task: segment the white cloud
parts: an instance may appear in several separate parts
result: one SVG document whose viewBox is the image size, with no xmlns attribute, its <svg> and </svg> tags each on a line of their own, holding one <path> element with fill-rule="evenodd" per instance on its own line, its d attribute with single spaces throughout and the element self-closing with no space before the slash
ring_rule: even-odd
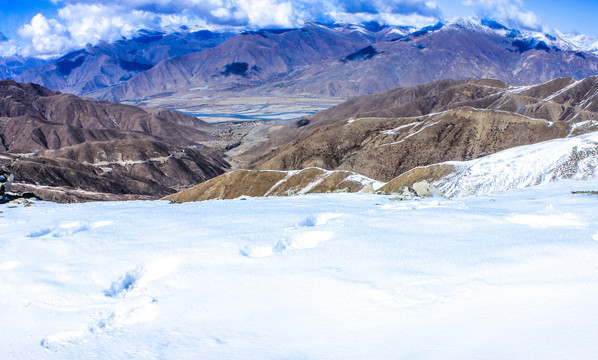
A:
<svg viewBox="0 0 598 360">
<path fill-rule="evenodd" d="M 524 9 L 523 1 L 519 0 L 462 0 L 463 4 L 477 9 L 479 16 L 483 17 L 496 19 L 510 26 L 518 27 L 536 30 L 541 29 L 541 22 L 535 13 Z"/>
<path fill-rule="evenodd" d="M 222 25 L 266 27 L 267 26 L 296 26 L 301 24 L 305 21 L 336 21 L 338 15 L 342 18 L 352 14 L 367 14 L 380 15 L 377 19 L 382 20 L 383 15 L 397 14 L 408 15 L 418 15 L 428 17 L 439 17 L 441 12 L 435 1 L 425 0 L 372 0 L 368 1 L 358 0 L 120 0 L 62 0 L 69 6 L 84 3 L 102 4 L 106 6 L 120 6 L 138 10 L 162 14 L 176 14 L 200 18 L 210 23 Z"/>
<path fill-rule="evenodd" d="M 25 50 L 26 56 L 28 52 L 43 55 L 49 55 L 54 53 L 57 51 L 62 51 L 67 48 L 70 42 L 68 32 L 64 26 L 54 19 L 48 19 L 41 14 L 37 14 L 33 18 L 30 23 L 25 25 L 19 29 L 18 33 L 22 38 L 30 43 L 30 49 Z"/>
<path fill-rule="evenodd" d="M 60 7 L 56 18 L 47 18 L 41 14 L 36 15 L 29 24 L 23 25 L 19 30 L 19 35 L 29 44 L 20 52 L 25 55 L 35 55 L 50 56 L 81 48 L 88 44 L 95 44 L 101 40 L 110 41 L 133 37 L 139 29 L 162 30 L 183 25 L 193 28 L 211 28 L 221 26 L 264 28 L 269 27 L 295 27 L 303 25 L 306 21 L 325 22 L 357 22 L 374 20 L 393 25 L 424 26 L 437 21 L 442 15 L 435 1 L 425 0 L 373 0 L 366 2 L 359 0 L 121 0 L 51 0 Z"/>
<path fill-rule="evenodd" d="M 147 28 L 151 29 L 159 27 L 162 23 L 161 19 L 157 14 L 136 10 L 132 10 L 121 7 L 109 7 L 101 5 L 93 5 L 78 4 L 67 6 L 59 10 L 57 18 L 48 19 L 41 14 L 34 16 L 30 23 L 22 26 L 17 33 L 29 44 L 21 51 L 26 55 L 50 56 L 58 55 L 71 50 L 81 48 L 90 43 L 94 44 L 102 40 L 113 41 L 134 36 L 139 29 Z"/>
<path fill-rule="evenodd" d="M 72 40 L 76 44 L 94 43 L 100 40 L 114 41 L 124 37 L 132 37 L 140 28 L 154 28 L 160 23 L 159 18 L 156 14 L 135 10 L 131 10 L 120 7 L 109 7 L 98 5 L 87 5 L 80 4 L 65 7 L 59 10 L 58 16 L 65 23 Z"/>
</svg>

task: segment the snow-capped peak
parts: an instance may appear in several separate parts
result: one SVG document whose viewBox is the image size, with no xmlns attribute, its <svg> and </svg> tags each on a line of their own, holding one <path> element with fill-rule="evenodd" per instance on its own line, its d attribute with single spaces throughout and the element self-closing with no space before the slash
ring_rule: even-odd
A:
<svg viewBox="0 0 598 360">
<path fill-rule="evenodd" d="M 581 50 L 589 52 L 598 55 L 598 39 L 590 37 L 584 34 L 566 34 L 559 31 L 555 29 L 555 33 L 561 38 L 571 43 L 577 47 Z"/>
</svg>

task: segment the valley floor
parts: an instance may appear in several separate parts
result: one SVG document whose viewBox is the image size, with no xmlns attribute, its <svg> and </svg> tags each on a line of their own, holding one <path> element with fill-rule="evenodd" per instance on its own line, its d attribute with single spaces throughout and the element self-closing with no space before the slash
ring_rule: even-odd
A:
<svg viewBox="0 0 598 360">
<path fill-rule="evenodd" d="M 218 96 L 204 96 L 200 93 L 194 92 L 192 88 L 188 93 L 177 94 L 165 97 L 158 97 L 149 99 L 143 102 L 144 106 L 163 108 L 178 111 L 195 116 L 210 123 L 252 121 L 286 121 L 307 116 L 332 107 L 344 102 L 347 98 L 307 97 L 290 97 L 270 96 L 266 97 L 254 96 L 232 96 L 228 93 Z M 131 102 L 132 105 L 138 105 L 138 102 Z"/>
<path fill-rule="evenodd" d="M 306 195 L 287 198 L 257 198 L 177 204 L 160 201 L 109 202 L 63 205 L 41 201 L 28 207 L 0 205 L 0 354 L 3 359 L 467 359 L 594 359 L 598 349 L 598 211 L 598 195 L 570 193 L 579 190 L 598 190 L 598 181 L 564 181 L 490 196 L 447 199 L 436 197 L 422 200 L 392 201 L 391 197 L 361 194 Z"/>
</svg>

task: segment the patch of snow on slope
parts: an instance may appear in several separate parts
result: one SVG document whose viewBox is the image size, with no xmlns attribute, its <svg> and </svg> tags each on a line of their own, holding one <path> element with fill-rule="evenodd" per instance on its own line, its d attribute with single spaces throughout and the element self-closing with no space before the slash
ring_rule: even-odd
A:
<svg viewBox="0 0 598 360">
<path fill-rule="evenodd" d="M 516 147 L 477 159 L 465 162 L 447 162 L 455 167 L 455 171 L 451 175 L 433 183 L 438 189 L 448 196 L 484 195 L 516 188 L 528 187 L 551 181 L 567 179 L 593 179 L 598 177 L 598 132 L 595 132 L 571 138 L 558 139 L 531 145 Z"/>
<path fill-rule="evenodd" d="M 598 127 L 598 121 L 590 120 L 586 120 L 588 121 L 584 121 L 576 123 L 572 123 L 570 126 L 570 131 L 568 136 L 566 137 L 570 137 L 574 135 L 572 134 L 577 131 L 582 131 L 586 130 L 586 131 L 594 127 Z"/>
<path fill-rule="evenodd" d="M 551 101 L 555 98 L 564 93 L 574 88 L 578 85 L 584 80 L 582 79 L 583 80 L 578 80 L 573 83 L 554 93 L 550 95 L 541 101 L 546 102 Z"/>
</svg>

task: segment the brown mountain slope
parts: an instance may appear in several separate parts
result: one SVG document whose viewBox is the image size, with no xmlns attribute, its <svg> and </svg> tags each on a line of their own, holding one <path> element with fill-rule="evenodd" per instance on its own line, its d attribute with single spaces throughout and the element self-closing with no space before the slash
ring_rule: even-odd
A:
<svg viewBox="0 0 598 360">
<path fill-rule="evenodd" d="M 168 187 L 170 192 L 191 186 L 222 174 L 228 165 L 220 151 L 204 147 L 186 148 L 154 141 L 142 140 L 127 140 L 123 141 L 91 142 L 55 150 L 48 150 L 37 153 L 42 157 L 72 160 L 87 165 L 91 165 L 108 174 L 115 173 L 125 173 L 156 182 L 164 187 Z M 155 195 L 161 195 L 160 191 L 156 191 Z"/>
<path fill-rule="evenodd" d="M 155 138 L 178 144 L 188 144 L 194 141 L 211 139 L 212 126 L 194 117 L 176 112 L 155 109 L 147 110 L 136 107 L 84 98 L 52 91 L 33 84 L 20 84 L 10 80 L 1 80 L 0 85 L 0 150 L 23 150 L 54 149 L 87 141 L 135 138 Z"/>
<path fill-rule="evenodd" d="M 213 91 L 230 90 L 234 92 L 270 83 L 282 79 L 294 70 L 349 54 L 369 44 L 370 40 L 365 35 L 358 32 L 345 33 L 314 24 L 309 24 L 301 29 L 289 29 L 288 31 L 262 30 L 255 32 L 249 31 L 235 37 L 213 48 L 179 57 L 170 58 L 159 63 L 151 69 L 138 74 L 122 85 L 107 89 L 102 98 L 114 100 L 137 99 L 169 92 L 175 92 L 188 87 L 209 89 Z"/>
<path fill-rule="evenodd" d="M 6 80 L 0 82 L 0 151 L 10 152 L 0 156 L 0 166 L 14 175 L 16 191 L 32 191 L 43 199 L 58 201 L 110 200 L 140 198 L 158 198 L 222 174 L 229 166 L 222 151 L 205 147 L 203 143 L 218 143 L 220 138 L 211 134 L 218 132 L 217 128 L 193 117 L 176 112 L 157 109 L 145 109 L 58 93 L 33 84 L 21 84 Z"/>
<path fill-rule="evenodd" d="M 573 130 L 570 124 L 598 118 L 595 108 L 598 101 L 598 78 L 591 77 L 578 82 L 568 79 L 559 79 L 532 87 L 512 87 L 502 82 L 485 80 L 468 80 L 462 81 L 444 80 L 415 87 L 394 89 L 384 93 L 357 98 L 315 115 L 289 124 L 278 132 L 269 143 L 257 148 L 250 156 L 255 156 L 249 164 L 250 168 L 290 170 L 312 166 L 353 171 L 381 181 L 387 181 L 415 167 L 451 160 L 468 160 L 516 146 L 567 136 Z"/>
<path fill-rule="evenodd" d="M 41 151 L 32 155 L 20 156 L 12 154 L 0 154 L 0 167 L 15 175 L 14 191 L 31 191 L 45 200 L 64 202 L 95 200 L 156 199 L 220 175 L 228 166 L 221 152 L 207 148 L 190 149 L 148 140 L 127 140 L 123 141 L 90 142 L 54 150 Z"/>
</svg>

